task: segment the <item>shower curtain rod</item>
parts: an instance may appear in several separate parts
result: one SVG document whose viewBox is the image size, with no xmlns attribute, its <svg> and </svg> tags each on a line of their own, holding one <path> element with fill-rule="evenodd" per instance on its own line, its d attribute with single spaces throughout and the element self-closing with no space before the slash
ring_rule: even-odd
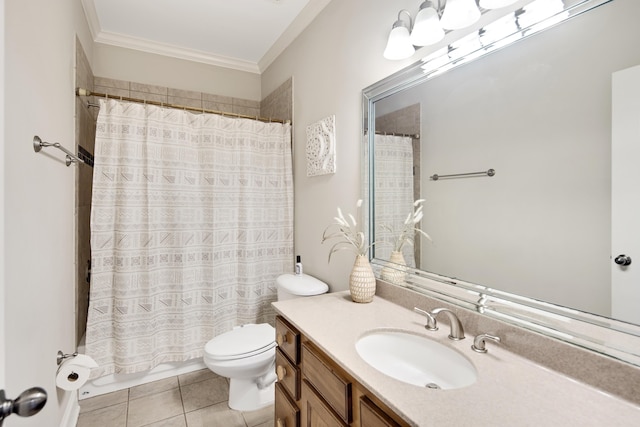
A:
<svg viewBox="0 0 640 427">
<path fill-rule="evenodd" d="M 110 95 L 103 93 L 94 92 L 81 88 L 76 88 L 76 96 L 94 96 L 114 99 L 124 101 L 155 105 L 163 107 L 179 109 L 197 112 L 215 114 L 229 117 L 244 118 L 265 122 L 274 123 L 290 123 L 290 120 L 281 120 L 277 119 L 263 118 L 256 116 L 252 116 L 206 109 L 161 102 L 128 97 Z M 88 106 L 97 106 L 97 105 L 89 103 Z"/>
<path fill-rule="evenodd" d="M 375 134 L 381 135 L 398 136 L 405 137 L 409 137 L 415 139 L 420 139 L 420 135 L 418 134 L 412 134 L 396 133 L 384 132 L 380 131 L 376 131 Z"/>
</svg>

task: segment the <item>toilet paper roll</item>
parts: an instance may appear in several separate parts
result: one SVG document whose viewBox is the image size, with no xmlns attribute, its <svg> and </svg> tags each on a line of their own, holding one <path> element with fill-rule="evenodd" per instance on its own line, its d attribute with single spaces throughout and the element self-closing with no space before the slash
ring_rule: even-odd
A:
<svg viewBox="0 0 640 427">
<path fill-rule="evenodd" d="M 83 386 L 89 378 L 91 369 L 99 366 L 97 364 L 90 356 L 80 354 L 63 362 L 58 369 L 56 377 L 56 386 L 61 389 L 71 391 L 76 390 Z"/>
</svg>

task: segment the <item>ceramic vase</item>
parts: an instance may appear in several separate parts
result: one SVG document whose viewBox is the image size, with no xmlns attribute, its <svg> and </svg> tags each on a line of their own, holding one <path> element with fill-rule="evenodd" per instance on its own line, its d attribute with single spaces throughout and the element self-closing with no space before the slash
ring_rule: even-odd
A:
<svg viewBox="0 0 640 427">
<path fill-rule="evenodd" d="M 349 287 L 351 295 L 353 301 L 359 303 L 368 303 L 372 301 L 376 290 L 376 279 L 374 273 L 367 257 L 359 254 L 356 258 L 351 274 L 350 273 Z"/>
<path fill-rule="evenodd" d="M 389 264 L 382 268 L 381 273 L 381 279 L 389 282 L 395 284 L 400 285 L 405 282 L 406 272 L 406 262 L 404 258 L 403 253 L 399 251 L 392 251 L 390 255 Z"/>
</svg>

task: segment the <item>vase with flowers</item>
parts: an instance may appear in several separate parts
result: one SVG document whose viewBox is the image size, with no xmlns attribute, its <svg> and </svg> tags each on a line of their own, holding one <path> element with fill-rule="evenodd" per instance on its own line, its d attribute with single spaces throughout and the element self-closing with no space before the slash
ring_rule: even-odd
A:
<svg viewBox="0 0 640 427">
<path fill-rule="evenodd" d="M 364 232 L 358 228 L 358 222 L 352 214 L 348 214 L 346 218 L 339 207 L 337 209 L 338 216 L 334 218 L 334 222 L 329 225 L 323 233 L 322 243 L 331 240 L 339 239 L 330 249 L 328 261 L 330 260 L 333 253 L 343 250 L 347 250 L 355 253 L 356 257 L 353 268 L 350 275 L 349 286 L 350 293 L 353 301 L 360 303 L 367 303 L 372 301 L 375 294 L 376 286 L 376 279 L 367 256 L 369 250 L 375 243 L 368 244 Z M 362 205 L 362 200 L 358 200 L 357 205 L 358 211 Z"/>
<path fill-rule="evenodd" d="M 424 237 L 431 241 L 431 237 L 417 226 L 423 217 L 423 207 L 424 199 L 419 199 L 414 202 L 412 210 L 408 215 L 403 224 L 397 229 L 382 223 L 381 227 L 394 237 L 393 241 L 389 242 L 393 247 L 388 264 L 382 268 L 380 274 L 382 279 L 395 284 L 401 284 L 405 282 L 406 274 L 406 262 L 402 251 L 405 245 L 415 246 L 415 239 L 420 236 Z"/>
</svg>

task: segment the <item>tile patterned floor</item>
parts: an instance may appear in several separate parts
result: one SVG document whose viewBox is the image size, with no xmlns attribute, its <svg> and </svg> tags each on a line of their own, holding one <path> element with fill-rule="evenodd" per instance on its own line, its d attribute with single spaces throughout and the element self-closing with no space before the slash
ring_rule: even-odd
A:
<svg viewBox="0 0 640 427">
<path fill-rule="evenodd" d="M 274 407 L 272 406 L 256 411 L 242 412 L 232 410 L 227 406 L 228 394 L 228 382 L 226 378 L 220 377 L 206 369 L 190 373 L 83 400 L 80 401 L 80 415 L 76 427 L 223 427 L 274 427 Z"/>
</svg>

